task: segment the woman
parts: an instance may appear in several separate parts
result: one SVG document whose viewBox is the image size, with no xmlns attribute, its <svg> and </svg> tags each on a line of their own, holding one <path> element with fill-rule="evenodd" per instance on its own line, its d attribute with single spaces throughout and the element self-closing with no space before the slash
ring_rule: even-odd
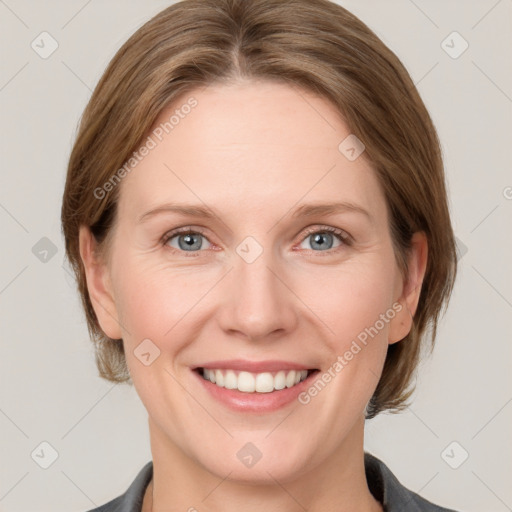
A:
<svg viewBox="0 0 512 512">
<path fill-rule="evenodd" d="M 230 510 L 446 511 L 403 487 L 383 462 L 363 450 L 364 422 L 384 410 L 402 410 L 412 391 L 411 382 L 428 328 L 435 339 L 437 321 L 450 296 L 456 273 L 456 254 L 438 138 L 428 112 L 402 63 L 367 26 L 340 6 L 325 0 L 185 0 L 164 10 L 138 30 L 116 54 L 96 88 L 85 111 L 70 159 L 61 211 L 68 256 L 76 274 L 101 377 L 114 382 L 132 382 L 148 413 L 152 457 L 126 493 L 95 511 Z"/>
</svg>

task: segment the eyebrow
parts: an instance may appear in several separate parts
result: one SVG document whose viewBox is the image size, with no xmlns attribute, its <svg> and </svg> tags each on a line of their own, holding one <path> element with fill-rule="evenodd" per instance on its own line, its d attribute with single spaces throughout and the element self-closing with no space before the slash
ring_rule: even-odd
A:
<svg viewBox="0 0 512 512">
<path fill-rule="evenodd" d="M 358 213 L 364 215 L 372 222 L 373 218 L 369 212 L 362 207 L 356 204 L 348 202 L 343 202 L 339 203 L 319 203 L 305 204 L 301 205 L 294 210 L 292 214 L 292 218 L 305 217 L 310 217 L 318 215 L 325 215 L 350 212 Z M 199 205 L 171 203 L 166 203 L 150 210 L 141 215 L 138 219 L 139 224 L 144 222 L 157 215 L 165 213 L 174 213 L 199 218 L 212 219 L 218 216 L 209 208 Z"/>
<path fill-rule="evenodd" d="M 305 204 L 298 207 L 292 215 L 293 218 L 300 217 L 309 217 L 317 215 L 323 215 L 352 212 L 361 214 L 365 216 L 371 221 L 372 217 L 370 213 L 362 207 L 356 204 L 348 202 L 343 202 L 341 203 L 327 203 Z"/>
</svg>

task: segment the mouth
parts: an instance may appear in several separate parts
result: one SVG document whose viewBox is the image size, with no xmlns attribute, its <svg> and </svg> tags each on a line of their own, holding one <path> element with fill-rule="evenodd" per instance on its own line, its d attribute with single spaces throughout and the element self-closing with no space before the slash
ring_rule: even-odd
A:
<svg viewBox="0 0 512 512">
<path fill-rule="evenodd" d="M 193 370 L 203 379 L 215 385 L 216 387 L 248 394 L 253 394 L 276 393 L 283 390 L 295 387 L 318 373 L 319 369 L 310 369 L 306 370 L 300 369 L 289 369 L 257 373 L 239 370 L 216 368 L 208 368 L 198 367 Z"/>
</svg>

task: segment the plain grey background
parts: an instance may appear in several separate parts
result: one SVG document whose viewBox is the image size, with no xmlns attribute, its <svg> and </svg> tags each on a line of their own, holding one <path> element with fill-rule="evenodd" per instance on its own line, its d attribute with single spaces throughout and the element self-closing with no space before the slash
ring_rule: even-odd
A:
<svg viewBox="0 0 512 512">
<path fill-rule="evenodd" d="M 85 511 L 122 494 L 150 456 L 146 412 L 133 387 L 108 383 L 97 376 L 92 349 L 72 276 L 64 260 L 63 240 L 60 231 L 60 208 L 66 165 L 80 115 L 103 70 L 121 44 L 149 18 L 173 2 L 166 0 L 52 0 L 48 1 L 0 0 L 1 69 L 0 74 L 1 142 L 0 221 L 2 240 L 0 255 L 0 511 Z M 383 414 L 366 423 L 366 449 L 383 459 L 405 486 L 438 504 L 468 512 L 512 511 L 512 370 L 512 288 L 511 269 L 512 168 L 511 131 L 512 109 L 512 1 L 343 0 L 339 2 L 369 25 L 402 60 L 417 85 L 438 130 L 444 151 L 452 214 L 460 252 L 459 276 L 449 309 L 441 323 L 434 355 L 422 363 L 412 407 L 401 415 Z"/>
</svg>

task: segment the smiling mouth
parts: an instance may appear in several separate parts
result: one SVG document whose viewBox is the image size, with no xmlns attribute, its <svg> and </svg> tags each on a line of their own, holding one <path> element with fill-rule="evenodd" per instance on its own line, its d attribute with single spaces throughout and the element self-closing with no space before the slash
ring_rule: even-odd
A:
<svg viewBox="0 0 512 512">
<path fill-rule="evenodd" d="M 301 370 L 282 370 L 274 372 L 267 372 L 257 373 L 227 369 L 208 369 L 199 367 L 194 370 L 204 379 L 221 388 L 236 390 L 245 393 L 270 393 L 293 387 L 307 379 L 312 375 L 317 373 L 319 369 Z"/>
</svg>

